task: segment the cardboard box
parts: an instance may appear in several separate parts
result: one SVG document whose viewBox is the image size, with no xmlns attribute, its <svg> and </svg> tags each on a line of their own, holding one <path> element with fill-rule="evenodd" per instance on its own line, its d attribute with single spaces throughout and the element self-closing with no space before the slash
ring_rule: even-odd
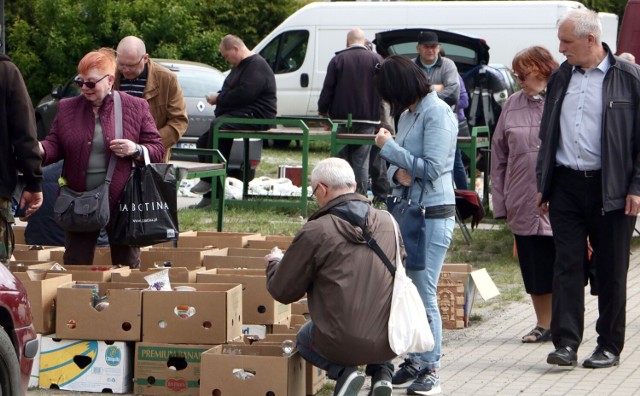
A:
<svg viewBox="0 0 640 396">
<path fill-rule="evenodd" d="M 37 334 L 36 339 L 37 337 L 38 343 L 38 350 L 36 354 L 33 359 L 32 367 L 28 385 L 28 389 L 38 388 L 39 384 L 40 368 L 40 353 L 41 355 L 40 349 L 42 341 L 42 334 Z"/>
<path fill-rule="evenodd" d="M 197 283 L 211 283 L 242 284 L 243 318 L 243 324 L 270 324 L 279 323 L 288 318 L 291 314 L 290 306 L 281 303 L 277 301 L 271 296 L 266 287 L 266 277 L 264 269 L 258 270 L 215 269 L 204 272 L 198 273 L 197 278 Z"/>
<path fill-rule="evenodd" d="M 112 265 L 110 249 L 109 247 L 96 247 L 94 257 L 93 263 L 84 263 L 85 265 L 104 266 L 110 266 Z M 62 264 L 64 262 L 63 257 L 64 253 L 64 249 L 51 251 L 51 261 L 56 261 Z"/>
<path fill-rule="evenodd" d="M 99 283 L 110 282 L 114 273 L 129 273 L 131 270 L 127 267 L 116 266 L 72 265 L 64 265 L 60 266 L 65 270 L 52 269 L 52 265 L 49 263 L 46 264 L 32 265 L 28 268 L 41 269 L 46 270 L 47 273 L 60 274 L 70 274 L 73 281 L 84 282 L 90 282 Z"/>
<path fill-rule="evenodd" d="M 474 270 L 470 264 L 450 263 L 452 264 L 444 264 L 442 270 L 438 286 L 439 290 L 438 294 L 439 300 L 441 290 L 440 286 L 443 276 L 447 277 L 446 283 L 460 284 L 465 288 L 462 293 L 463 303 L 463 314 L 456 314 L 457 325 L 448 328 L 461 328 L 459 322 L 461 319 L 464 327 L 468 326 L 468 323 L 475 297 L 475 291 L 478 290 L 481 296 L 485 301 L 500 294 L 498 289 L 485 269 Z M 450 293 L 448 297 L 441 297 L 447 300 L 448 311 L 446 315 L 451 316 L 451 307 L 455 305 L 459 305 L 459 298 L 452 298 Z M 441 315 L 443 310 L 441 305 Z M 445 326 L 444 319 L 443 326 Z"/>
<path fill-rule="evenodd" d="M 42 336 L 40 363 L 40 373 L 39 384 L 41 388 L 50 388 L 75 391 L 113 393 L 130 393 L 132 388 L 133 358 L 131 347 L 124 342 L 108 342 L 89 340 L 62 340 L 54 336 Z"/>
<path fill-rule="evenodd" d="M 141 395 L 186 395 L 195 396 L 199 395 L 201 364 L 201 354 L 210 349 L 212 345 L 196 345 L 138 342 L 135 347 L 134 394 Z"/>
<path fill-rule="evenodd" d="M 207 248 L 170 248 L 154 247 L 146 251 L 141 251 L 140 260 L 141 258 L 140 270 L 148 270 L 155 267 L 155 263 L 171 262 L 173 267 L 184 267 L 190 269 L 196 269 L 202 267 L 204 256 L 210 254 L 216 254 L 217 249 Z"/>
<path fill-rule="evenodd" d="M 72 278 L 70 274 L 59 274 L 47 273 L 45 279 L 42 280 L 32 281 L 26 272 L 18 272 L 14 274 L 22 282 L 26 289 L 32 312 L 34 329 L 37 333 L 48 334 L 55 332 L 56 304 L 57 290 L 58 286 L 72 282 Z"/>
<path fill-rule="evenodd" d="M 191 269 L 183 267 L 167 267 L 165 268 L 151 268 L 147 271 L 143 271 L 136 269 L 131 270 L 127 273 L 116 273 L 112 274 L 112 282 L 125 283 L 133 283 L 146 284 L 147 282 L 144 278 L 159 270 L 169 269 L 169 280 L 171 284 L 176 283 L 195 283 L 197 273 L 205 271 L 207 269 L 203 267 L 195 269 Z"/>
<path fill-rule="evenodd" d="M 249 239 L 264 239 L 259 233 L 235 233 L 225 232 L 201 231 L 193 232 L 181 233 L 178 240 L 178 248 L 188 248 L 192 247 L 199 248 L 205 247 L 214 248 L 234 247 L 239 248 L 246 247 L 248 243 Z M 167 244 L 163 244 L 162 246 L 167 246 Z"/>
<path fill-rule="evenodd" d="M 13 228 L 14 238 L 15 244 L 20 244 L 24 245 L 26 244 L 25 237 L 25 232 L 26 226 L 14 225 Z"/>
<path fill-rule="evenodd" d="M 13 255 L 16 261 L 27 260 L 47 261 L 51 261 L 51 251 L 64 251 L 64 248 L 55 246 L 41 246 L 42 249 L 34 250 L 30 250 L 36 245 L 30 245 L 16 244 L 13 253 Z"/>
<path fill-rule="evenodd" d="M 207 270 L 219 268 L 236 269 L 254 269 L 261 270 L 264 274 L 265 264 L 264 257 L 245 257 L 237 256 L 215 255 L 208 255 L 204 257 L 203 264 Z"/>
<path fill-rule="evenodd" d="M 282 348 L 278 346 L 219 345 L 202 354 L 200 396 L 217 395 L 251 396 L 260 395 L 295 396 L 305 395 L 305 384 L 304 380 L 305 370 L 303 360 L 296 351 L 287 356 L 283 356 Z"/>
<path fill-rule="evenodd" d="M 300 188 L 302 184 L 302 166 L 279 165 L 278 170 L 278 178 L 286 178 L 291 180 L 292 184 Z"/>
<path fill-rule="evenodd" d="M 228 248 L 226 254 L 227 256 L 246 257 L 256 257 L 263 258 L 272 251 L 269 249 L 263 249 L 241 248 Z"/>
<path fill-rule="evenodd" d="M 307 396 L 312 396 L 319 392 L 323 388 L 326 383 L 327 378 L 326 371 L 319 368 L 304 360 L 305 366 L 305 390 Z"/>
<path fill-rule="evenodd" d="M 284 250 L 288 249 L 291 244 L 293 237 L 281 237 L 277 238 L 269 237 L 264 240 L 250 240 L 248 246 L 249 248 L 256 249 L 271 249 L 277 246 L 279 248 L 284 251 Z"/>
<path fill-rule="evenodd" d="M 86 339 L 110 341 L 139 341 L 141 337 L 142 320 L 141 316 L 142 308 L 142 291 L 130 289 L 131 284 L 104 283 L 97 283 L 99 296 L 106 296 L 109 306 L 100 311 L 93 307 L 94 295 L 92 288 L 79 288 L 79 284 L 88 284 L 82 283 L 61 285 L 58 289 L 56 327 L 57 336 L 66 339 Z"/>
<path fill-rule="evenodd" d="M 187 284 L 194 287 L 197 291 L 143 291 L 143 341 L 148 342 L 187 344 L 219 344 L 240 339 L 242 335 L 242 286 L 238 284 Z"/>
</svg>

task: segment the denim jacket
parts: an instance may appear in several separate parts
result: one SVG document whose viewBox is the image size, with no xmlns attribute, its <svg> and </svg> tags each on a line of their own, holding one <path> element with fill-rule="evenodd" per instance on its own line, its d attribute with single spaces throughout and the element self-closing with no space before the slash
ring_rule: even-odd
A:
<svg viewBox="0 0 640 396">
<path fill-rule="evenodd" d="M 420 100 L 413 112 L 406 110 L 399 119 L 396 139 L 387 141 L 381 150 L 381 156 L 391 163 L 388 172 L 388 177 L 392 184 L 393 196 L 400 197 L 403 192 L 403 186 L 398 183 L 394 176 L 400 167 L 411 173 L 414 156 L 418 157 L 416 168 L 416 175 L 418 186 L 413 187 L 411 199 L 417 202 L 420 196 L 420 187 L 424 189 L 423 203 L 425 207 L 455 204 L 452 175 L 458 128 L 458 122 L 456 116 L 451 109 L 445 102 L 438 98 L 436 92 L 432 92 Z"/>
</svg>

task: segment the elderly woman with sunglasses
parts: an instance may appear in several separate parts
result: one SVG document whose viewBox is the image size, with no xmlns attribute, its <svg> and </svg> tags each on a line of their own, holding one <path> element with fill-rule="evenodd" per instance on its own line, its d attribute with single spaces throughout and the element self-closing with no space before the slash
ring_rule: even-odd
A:
<svg viewBox="0 0 640 396">
<path fill-rule="evenodd" d="M 81 89 L 81 96 L 60 100 L 57 114 L 47 138 L 39 144 L 44 166 L 64 159 L 61 181 L 77 192 L 92 190 L 104 183 L 111 154 L 116 156 L 116 164 L 109 190 L 109 201 L 111 212 L 115 207 L 127 182 L 134 161 L 142 161 L 142 147 L 147 149 L 151 162 L 161 162 L 165 151 L 147 102 L 143 100 L 121 92 L 123 133 L 120 139 L 115 139 L 115 119 L 112 89 L 116 67 L 115 50 L 103 48 L 86 54 L 78 64 L 78 75 L 76 82 Z M 65 231 L 65 251 L 63 259 L 65 264 L 92 264 L 99 231 L 82 233 Z M 111 263 L 139 267 L 139 247 L 111 244 Z"/>
<path fill-rule="evenodd" d="M 545 342 L 551 339 L 550 323 L 551 319 L 553 267 L 555 256 L 555 249 L 548 215 L 540 215 L 536 202 L 536 161 L 540 144 L 539 133 L 547 82 L 552 72 L 559 66 L 549 51 L 542 47 L 534 46 L 525 49 L 516 54 L 512 62 L 512 67 L 522 89 L 508 99 L 502 111 L 493 135 L 491 167 L 491 186 L 494 218 L 506 218 L 514 235 L 521 270 L 526 292 L 530 294 L 536 316 L 536 324 L 532 330 L 521 338 L 523 343 Z"/>
</svg>

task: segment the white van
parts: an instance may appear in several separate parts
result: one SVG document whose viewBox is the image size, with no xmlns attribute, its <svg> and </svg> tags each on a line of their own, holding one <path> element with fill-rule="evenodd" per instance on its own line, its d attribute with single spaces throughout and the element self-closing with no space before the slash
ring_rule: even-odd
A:
<svg viewBox="0 0 640 396">
<path fill-rule="evenodd" d="M 520 50 L 532 45 L 543 45 L 556 54 L 558 46 L 556 23 L 559 17 L 571 9 L 584 7 L 576 1 L 450 1 L 394 2 L 318 2 L 309 4 L 295 12 L 276 28 L 253 49 L 268 61 L 276 75 L 279 115 L 317 115 L 317 101 L 325 78 L 327 65 L 336 52 L 345 48 L 347 31 L 357 27 L 362 29 L 371 41 L 377 32 L 407 28 L 428 28 L 456 32 L 485 39 L 490 48 L 490 62 L 510 66 L 513 56 Z M 603 14 L 603 40 L 615 51 L 617 28 L 617 15 Z M 563 61 L 562 56 L 558 53 L 558 61 Z"/>
</svg>

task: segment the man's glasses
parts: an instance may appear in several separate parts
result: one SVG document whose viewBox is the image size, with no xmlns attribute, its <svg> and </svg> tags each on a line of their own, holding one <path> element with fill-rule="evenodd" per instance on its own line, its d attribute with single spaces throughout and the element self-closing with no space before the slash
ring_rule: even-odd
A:
<svg viewBox="0 0 640 396">
<path fill-rule="evenodd" d="M 122 69 L 131 69 L 135 68 L 139 65 L 146 55 L 147 54 L 143 54 L 139 61 L 134 64 L 127 65 L 120 63 L 118 63 L 118 67 Z"/>
<path fill-rule="evenodd" d="M 94 89 L 98 83 L 110 75 L 108 73 L 98 80 L 94 82 L 81 80 L 82 79 L 76 79 L 75 82 L 78 86 L 78 87 L 82 88 L 84 86 L 83 85 L 90 89 Z"/>
</svg>

